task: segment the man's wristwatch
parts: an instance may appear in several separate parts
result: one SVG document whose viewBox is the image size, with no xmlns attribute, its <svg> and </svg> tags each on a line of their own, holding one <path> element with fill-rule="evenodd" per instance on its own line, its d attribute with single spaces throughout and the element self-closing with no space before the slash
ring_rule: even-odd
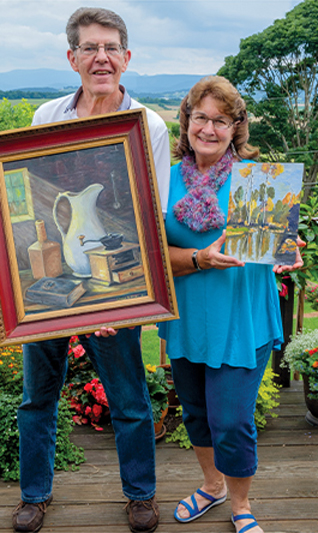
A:
<svg viewBox="0 0 318 533">
<path fill-rule="evenodd" d="M 202 269 L 199 264 L 198 262 L 197 255 L 199 250 L 195 250 L 192 255 L 192 261 L 194 266 L 196 270 L 202 270 Z"/>
</svg>

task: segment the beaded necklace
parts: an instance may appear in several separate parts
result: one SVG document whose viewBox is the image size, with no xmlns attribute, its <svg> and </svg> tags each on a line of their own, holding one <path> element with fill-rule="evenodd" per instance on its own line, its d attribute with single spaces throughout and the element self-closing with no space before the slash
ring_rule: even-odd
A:
<svg viewBox="0 0 318 533">
<path fill-rule="evenodd" d="M 234 157 L 231 150 L 229 148 L 219 161 L 204 173 L 199 172 L 193 156 L 184 156 L 181 165 L 181 172 L 187 191 L 186 195 L 173 206 L 173 211 L 178 221 L 186 225 L 192 230 L 196 232 L 204 232 L 222 227 L 224 223 L 225 216 L 219 205 L 216 193 L 226 181 L 231 173 Z"/>
</svg>

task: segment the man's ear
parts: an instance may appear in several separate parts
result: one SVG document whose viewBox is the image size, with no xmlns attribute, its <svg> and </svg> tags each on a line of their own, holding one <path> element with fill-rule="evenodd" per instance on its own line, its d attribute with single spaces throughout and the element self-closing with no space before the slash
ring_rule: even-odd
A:
<svg viewBox="0 0 318 533">
<path fill-rule="evenodd" d="M 67 57 L 71 66 L 71 67 L 75 72 L 79 72 L 79 70 L 77 64 L 77 59 L 76 54 L 73 50 L 69 49 L 67 51 Z"/>
<path fill-rule="evenodd" d="M 124 57 L 124 62 L 122 66 L 122 72 L 123 74 L 126 70 L 128 66 L 129 62 L 131 58 L 131 51 L 126 49 Z"/>
</svg>

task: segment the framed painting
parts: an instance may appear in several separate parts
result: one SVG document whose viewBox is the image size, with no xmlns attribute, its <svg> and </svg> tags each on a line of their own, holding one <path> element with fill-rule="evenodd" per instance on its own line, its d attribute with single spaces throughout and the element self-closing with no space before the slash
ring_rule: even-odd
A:
<svg viewBox="0 0 318 533">
<path fill-rule="evenodd" d="M 301 193 L 304 165 L 296 163 L 242 163 L 233 163 L 226 235 L 225 254 L 235 257 L 242 261 L 255 263 L 291 265 L 295 263 Z"/>
<path fill-rule="evenodd" d="M 157 185 L 145 109 L 130 111 L 4 132 L 0 134 L 0 250 L 1 258 L 0 281 L 0 345 L 6 345 L 96 331 L 103 325 L 118 328 L 170 320 L 178 317 L 177 306 Z"/>
</svg>

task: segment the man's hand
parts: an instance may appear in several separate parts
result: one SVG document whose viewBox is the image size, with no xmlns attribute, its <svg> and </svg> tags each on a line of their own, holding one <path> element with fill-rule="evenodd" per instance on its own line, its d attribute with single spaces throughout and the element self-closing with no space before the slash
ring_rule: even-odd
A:
<svg viewBox="0 0 318 533">
<path fill-rule="evenodd" d="M 94 333 L 97 337 L 104 337 L 115 336 L 118 332 L 119 331 L 112 328 L 104 326 L 105 327 L 102 327 Z"/>
</svg>

